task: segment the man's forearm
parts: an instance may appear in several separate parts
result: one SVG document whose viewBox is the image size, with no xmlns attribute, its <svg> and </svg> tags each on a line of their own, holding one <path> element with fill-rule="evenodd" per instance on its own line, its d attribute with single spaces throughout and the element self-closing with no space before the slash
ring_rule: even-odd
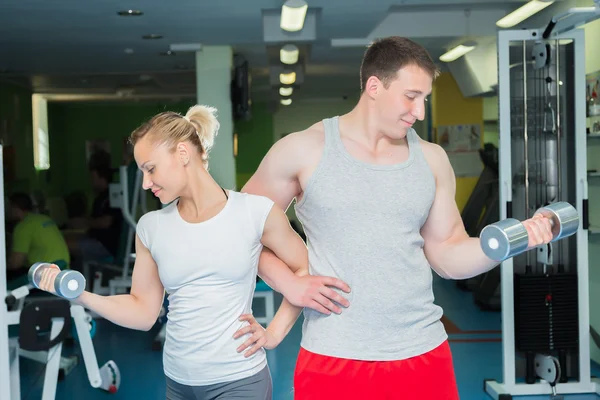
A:
<svg viewBox="0 0 600 400">
<path fill-rule="evenodd" d="M 467 237 L 454 242 L 442 244 L 427 255 L 433 269 L 439 274 L 448 279 L 458 279 L 456 280 L 468 279 L 486 272 L 492 269 L 500 263 L 491 259 L 486 256 L 481 247 L 479 238 L 473 238 Z"/>
<path fill-rule="evenodd" d="M 264 248 L 260 256 L 258 270 L 258 274 L 271 288 L 284 296 L 287 296 L 289 285 L 293 283 L 295 279 L 294 271 L 291 270 L 289 266 L 279 259 L 273 252 L 266 248 Z"/>
</svg>

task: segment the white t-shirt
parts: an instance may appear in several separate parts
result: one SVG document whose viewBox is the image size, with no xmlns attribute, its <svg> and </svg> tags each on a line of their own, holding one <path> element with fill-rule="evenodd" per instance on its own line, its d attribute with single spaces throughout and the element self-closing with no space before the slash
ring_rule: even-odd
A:
<svg viewBox="0 0 600 400">
<path fill-rule="evenodd" d="M 255 286 L 259 259 L 262 249 L 261 239 L 266 219 L 274 202 L 266 197 L 229 191 L 229 199 L 221 212 L 209 220 L 199 223 L 188 223 L 181 218 L 175 201 L 163 209 L 150 212 L 142 216 L 137 225 L 137 233 L 141 241 L 149 250 L 157 265 L 161 281 L 170 298 L 163 360 L 165 375 L 182 385 L 199 386 L 236 380 L 254 375 L 266 366 L 266 355 L 263 349 L 248 358 L 236 350 L 251 334 L 233 340 L 234 333 L 248 323 L 239 321 L 241 314 L 250 313 Z"/>
</svg>

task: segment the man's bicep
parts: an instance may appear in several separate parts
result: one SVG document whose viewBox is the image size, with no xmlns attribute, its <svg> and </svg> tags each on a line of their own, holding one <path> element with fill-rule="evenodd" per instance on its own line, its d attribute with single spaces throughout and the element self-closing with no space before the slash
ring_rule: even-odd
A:
<svg viewBox="0 0 600 400">
<path fill-rule="evenodd" d="M 453 169 L 447 157 L 444 152 L 437 167 L 436 176 L 436 194 L 427 220 L 422 229 L 422 234 L 425 241 L 425 245 L 437 244 L 456 239 L 462 239 L 466 234 L 460 213 L 457 206 L 455 198 L 456 192 L 456 180 Z"/>
<path fill-rule="evenodd" d="M 287 209 L 292 201 L 299 193 L 299 185 L 297 177 L 297 167 L 295 158 L 289 156 L 289 146 L 285 143 L 276 143 L 269 151 L 260 164 L 257 170 L 240 191 L 252 194 L 266 196 L 275 202 L 277 206 L 283 210 Z"/>
</svg>

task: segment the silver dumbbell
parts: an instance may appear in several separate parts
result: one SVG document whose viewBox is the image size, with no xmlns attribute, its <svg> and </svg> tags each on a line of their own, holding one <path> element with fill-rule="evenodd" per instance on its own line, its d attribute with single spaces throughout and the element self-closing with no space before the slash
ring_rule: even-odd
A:
<svg viewBox="0 0 600 400">
<path fill-rule="evenodd" d="M 54 281 L 54 288 L 58 296 L 68 299 L 73 299 L 81 295 L 85 288 L 86 280 L 80 272 L 71 270 L 62 270 L 56 277 Z M 35 287 L 39 289 L 42 272 L 47 268 L 59 268 L 55 265 L 48 263 L 39 262 L 32 265 L 29 270 L 28 274 L 29 282 Z"/>
<path fill-rule="evenodd" d="M 502 261 L 524 252 L 528 248 L 529 239 L 527 230 L 521 222 L 513 218 L 509 218 L 487 226 L 481 231 L 480 238 L 482 250 L 491 260 Z M 541 208 L 536 211 L 535 215 L 540 214 L 549 219 L 552 229 L 553 238 L 552 242 L 568 237 L 576 233 L 579 227 L 579 215 L 576 209 L 570 204 L 566 202 L 557 202 Z"/>
</svg>

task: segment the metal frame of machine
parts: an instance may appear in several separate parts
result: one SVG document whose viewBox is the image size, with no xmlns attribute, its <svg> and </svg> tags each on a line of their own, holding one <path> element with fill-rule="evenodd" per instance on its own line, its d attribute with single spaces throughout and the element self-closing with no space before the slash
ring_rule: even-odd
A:
<svg viewBox="0 0 600 400">
<path fill-rule="evenodd" d="M 575 166 L 576 185 L 575 206 L 579 212 L 580 220 L 584 221 L 584 205 L 587 201 L 587 167 L 585 121 L 585 36 L 582 30 L 558 30 L 553 28 L 561 28 L 554 22 L 544 29 L 499 31 L 498 38 L 500 151 L 499 183 L 500 187 L 500 220 L 508 217 L 507 207 L 512 201 L 513 173 L 511 140 L 511 119 L 510 46 L 511 42 L 538 42 L 546 40 L 572 40 L 574 44 L 574 88 L 575 96 L 574 113 L 574 131 L 576 157 Z M 552 387 L 547 381 L 539 380 L 534 383 L 517 382 L 516 369 L 514 275 L 514 261 L 511 257 L 501 264 L 502 316 L 503 382 L 488 380 L 484 386 L 486 393 L 495 399 L 510 399 L 512 396 L 553 394 Z M 588 235 L 586 223 L 580 225 L 576 235 L 577 257 L 578 325 L 579 337 L 578 362 L 579 380 L 574 382 L 556 383 L 555 394 L 600 393 L 599 381 L 590 377 L 590 361 L 589 297 L 588 278 Z M 579 16 L 584 23 L 589 21 L 590 16 L 582 13 Z"/>
<path fill-rule="evenodd" d="M 5 234 L 5 219 L 0 217 L 0 310 L 0 371 L 7 371 L 4 373 L 0 373 L 0 399 L 11 399 L 11 390 L 10 369 L 11 365 L 10 360 L 11 358 L 8 333 L 8 321 L 9 317 L 7 305 L 4 300 L 7 295 L 6 266 L 6 252 L 5 245 L 6 241 Z M 3 171 L 0 171 L 0 210 L 5 210 L 4 197 L 4 176 Z M 3 159 L 3 146 L 0 144 L 0 164 L 4 166 Z"/>
</svg>

